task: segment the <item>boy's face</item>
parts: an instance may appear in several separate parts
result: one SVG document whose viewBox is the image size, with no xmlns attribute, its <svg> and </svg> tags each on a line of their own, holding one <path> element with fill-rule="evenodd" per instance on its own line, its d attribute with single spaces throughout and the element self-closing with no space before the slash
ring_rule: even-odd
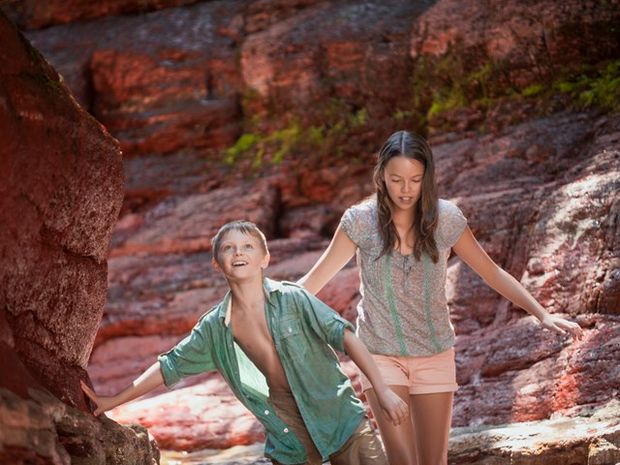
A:
<svg viewBox="0 0 620 465">
<path fill-rule="evenodd" d="M 240 231 L 235 230 L 231 230 L 223 237 L 219 247 L 219 262 L 213 259 L 213 265 L 229 279 L 235 280 L 256 277 L 256 275 L 261 275 L 263 269 L 267 267 L 270 258 L 269 254 L 265 254 L 258 238 Z"/>
</svg>

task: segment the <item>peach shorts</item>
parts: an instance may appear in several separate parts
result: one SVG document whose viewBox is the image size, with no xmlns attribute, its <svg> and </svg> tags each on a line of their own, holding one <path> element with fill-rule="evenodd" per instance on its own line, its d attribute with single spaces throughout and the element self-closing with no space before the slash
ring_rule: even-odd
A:
<svg viewBox="0 0 620 465">
<path fill-rule="evenodd" d="M 408 386 L 410 395 L 444 392 L 453 392 L 457 390 L 455 362 L 455 356 L 454 347 L 443 352 L 429 356 L 393 356 L 374 354 L 372 356 L 383 378 L 387 385 Z M 368 379 L 360 372 L 362 391 L 373 388 Z"/>
</svg>

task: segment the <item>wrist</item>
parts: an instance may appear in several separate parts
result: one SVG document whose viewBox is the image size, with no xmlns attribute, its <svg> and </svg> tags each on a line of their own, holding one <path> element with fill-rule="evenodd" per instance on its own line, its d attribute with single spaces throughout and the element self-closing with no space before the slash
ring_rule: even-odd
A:
<svg viewBox="0 0 620 465">
<path fill-rule="evenodd" d="M 382 380 L 381 380 L 376 383 L 372 383 L 373 388 L 377 396 L 381 396 L 385 394 L 388 390 L 389 388 L 387 384 Z"/>
</svg>

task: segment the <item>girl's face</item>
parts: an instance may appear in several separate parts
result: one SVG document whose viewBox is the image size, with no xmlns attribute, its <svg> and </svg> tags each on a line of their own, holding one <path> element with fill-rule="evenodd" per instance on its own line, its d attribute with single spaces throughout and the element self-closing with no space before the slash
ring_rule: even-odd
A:
<svg viewBox="0 0 620 465">
<path fill-rule="evenodd" d="M 409 210 L 413 208 L 420 197 L 421 193 L 422 180 L 424 175 L 425 168 L 423 163 L 417 160 L 408 158 L 402 155 L 391 158 L 387 163 L 384 169 L 384 179 L 388 194 L 394 208 L 401 210 Z"/>
</svg>

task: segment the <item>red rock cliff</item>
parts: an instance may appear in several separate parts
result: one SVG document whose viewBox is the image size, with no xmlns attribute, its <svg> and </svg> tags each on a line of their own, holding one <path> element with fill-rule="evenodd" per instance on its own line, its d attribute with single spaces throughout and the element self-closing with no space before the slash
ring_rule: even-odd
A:
<svg viewBox="0 0 620 465">
<path fill-rule="evenodd" d="M 121 204 L 123 192 L 122 161 L 117 143 L 98 122 L 78 106 L 55 71 L 0 12 L 0 140 L 0 171 L 4 174 L 0 189 L 0 332 L 0 429 L 0 463 L 68 464 L 84 456 L 92 463 L 109 463 L 123 456 L 147 464 L 159 455 L 152 449 L 144 430 L 124 428 L 110 421 L 96 422 L 89 413 L 79 387 L 79 379 L 87 379 L 86 367 L 104 308 L 107 285 L 107 248 Z"/>
</svg>

